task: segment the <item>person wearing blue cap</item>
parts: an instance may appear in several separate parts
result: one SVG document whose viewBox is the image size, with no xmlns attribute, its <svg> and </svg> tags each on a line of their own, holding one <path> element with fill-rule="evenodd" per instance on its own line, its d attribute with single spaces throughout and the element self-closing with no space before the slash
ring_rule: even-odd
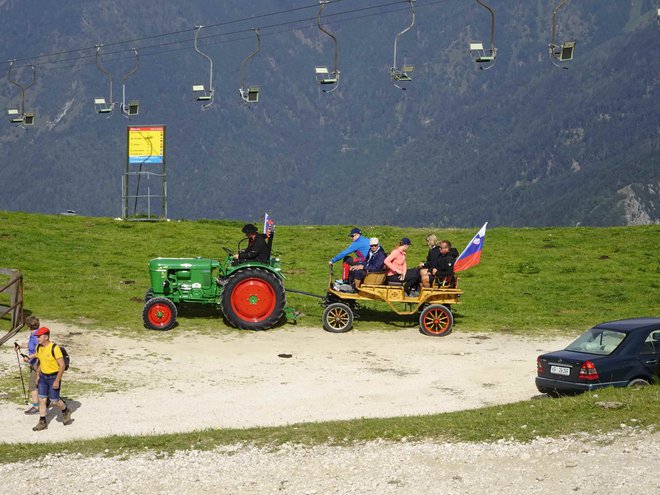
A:
<svg viewBox="0 0 660 495">
<path fill-rule="evenodd" d="M 416 290 L 419 286 L 420 280 L 420 272 L 418 268 L 407 269 L 406 252 L 411 245 L 410 238 L 404 237 L 393 250 L 384 262 L 388 269 L 387 276 L 388 283 L 398 284 L 402 283 L 407 296 L 415 297 L 420 293 Z"/>
<path fill-rule="evenodd" d="M 362 263 L 366 260 L 370 247 L 369 239 L 362 236 L 361 230 L 358 228 L 352 228 L 349 234 L 352 240 L 351 244 L 345 249 L 332 258 L 329 262 L 330 266 L 341 259 L 343 262 L 342 278 L 346 284 L 348 283 L 350 267 L 356 264 Z M 352 257 L 353 253 L 356 257 Z"/>
</svg>

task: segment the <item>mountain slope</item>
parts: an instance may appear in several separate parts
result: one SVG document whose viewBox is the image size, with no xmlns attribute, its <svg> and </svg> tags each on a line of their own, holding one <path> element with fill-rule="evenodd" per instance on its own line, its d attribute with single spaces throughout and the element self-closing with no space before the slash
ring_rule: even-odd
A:
<svg viewBox="0 0 660 495">
<path fill-rule="evenodd" d="M 36 63 L 37 83 L 26 92 L 26 109 L 37 111 L 37 125 L 27 130 L 6 125 L 0 127 L 5 185 L 0 194 L 0 209 L 53 212 L 71 208 L 90 215 L 117 216 L 121 211 L 121 176 L 124 170 L 126 125 L 167 124 L 168 210 L 173 218 L 259 218 L 267 209 L 284 223 L 375 224 L 469 226 L 488 220 L 494 225 L 613 225 L 660 222 L 658 100 L 660 38 L 650 1 L 614 2 L 590 0 L 569 3 L 558 13 L 558 38 L 577 40 L 576 54 L 567 71 L 552 66 L 547 54 L 553 7 L 544 2 L 490 2 L 496 13 L 497 62 L 491 70 L 479 71 L 466 53 L 469 40 L 489 38 L 489 14 L 475 2 L 417 0 L 415 27 L 398 40 L 398 62 L 416 65 L 408 91 L 396 90 L 389 78 L 394 36 L 410 23 L 409 3 L 378 0 L 334 1 L 325 7 L 323 22 L 339 39 L 340 86 L 331 94 L 323 94 L 313 81 L 314 65 L 332 65 L 332 42 L 315 27 L 318 4 L 296 0 L 242 2 L 173 1 L 157 6 L 106 0 L 92 4 L 75 0 L 52 10 L 44 0 L 7 1 L 0 5 L 3 60 L 16 59 L 16 77 L 29 80 L 29 63 Z M 132 47 L 139 48 L 140 68 L 126 83 L 127 99 L 140 99 L 141 113 L 129 122 L 117 112 L 109 118 L 93 113 L 92 99 L 108 93 L 108 81 L 95 65 L 95 45 L 104 44 L 100 61 L 113 75 L 114 99 L 121 99 L 121 81 L 135 62 Z M 214 59 L 216 103 L 203 113 L 189 91 L 192 84 L 208 83 L 208 63 L 193 50 L 194 25 L 205 24 L 199 46 Z M 241 62 L 254 48 L 256 39 L 251 29 L 261 26 L 262 50 L 246 67 L 246 84 L 262 86 L 260 103 L 247 107 L 238 96 Z M 12 84 L 0 85 L 0 100 L 5 107 L 16 106 L 19 90 Z M 68 52 L 36 60 L 32 56 Z"/>
</svg>

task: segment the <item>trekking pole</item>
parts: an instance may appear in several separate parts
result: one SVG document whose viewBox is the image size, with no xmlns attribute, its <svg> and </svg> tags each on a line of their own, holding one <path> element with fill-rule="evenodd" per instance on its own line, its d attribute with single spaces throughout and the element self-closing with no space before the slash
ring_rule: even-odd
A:
<svg viewBox="0 0 660 495">
<path fill-rule="evenodd" d="M 21 379 L 22 387 L 26 406 L 28 403 L 28 397 L 24 382 L 21 365 L 20 364 L 19 352 L 20 346 L 15 341 L 15 353 L 16 351 L 17 362 Z M 23 355 L 21 352 L 21 356 Z"/>
</svg>

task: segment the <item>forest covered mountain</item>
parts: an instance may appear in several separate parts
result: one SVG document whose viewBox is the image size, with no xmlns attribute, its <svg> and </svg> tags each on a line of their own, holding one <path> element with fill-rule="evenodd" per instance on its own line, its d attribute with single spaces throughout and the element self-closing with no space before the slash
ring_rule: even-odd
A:
<svg viewBox="0 0 660 495">
<path fill-rule="evenodd" d="M 35 66 L 36 83 L 25 91 L 25 109 L 36 113 L 34 126 L 0 125 L 1 170 L 0 209 L 55 213 L 68 209 L 95 216 L 120 216 L 122 203 L 122 177 L 126 164 L 126 127 L 132 125 L 166 124 L 168 211 L 170 218 L 259 219 L 265 210 L 284 224 L 386 224 L 421 226 L 477 226 L 488 220 L 492 226 L 619 225 L 660 222 L 660 32 L 653 0 L 585 0 L 569 2 L 556 13 L 557 39 L 577 41 L 575 57 L 564 71 L 551 63 L 548 53 L 555 2 L 536 0 L 489 0 L 495 14 L 496 63 L 490 70 L 479 70 L 467 51 L 470 40 L 490 41 L 490 13 L 473 0 L 417 0 L 415 26 L 398 39 L 397 65 L 414 64 L 413 80 L 403 92 L 390 79 L 395 36 L 411 23 L 411 3 L 403 0 L 335 0 L 325 5 L 322 23 L 338 39 L 340 82 L 336 91 L 324 94 L 314 80 L 314 66 L 333 66 L 333 41 L 316 27 L 319 3 L 312 0 L 245 1 L 171 0 L 167 2 L 0 0 L 0 57 L 21 85 L 28 85 Z M 127 121 L 117 109 L 110 115 L 94 112 L 93 98 L 109 94 L 108 80 L 95 64 L 96 45 L 101 45 L 100 65 L 112 74 L 114 100 L 122 100 L 121 83 L 139 58 L 139 70 L 126 81 L 126 100 L 140 100 L 140 114 Z M 216 97 L 213 105 L 203 112 L 190 86 L 209 83 L 209 63 L 194 50 L 195 25 L 206 26 L 199 34 L 199 48 L 212 58 Z M 245 65 L 245 84 L 261 87 L 260 102 L 247 105 L 239 96 L 241 62 L 255 49 L 257 26 L 261 37 L 261 51 Z M 0 108 L 17 108 L 20 89 L 7 80 L 0 87 Z M 156 181 L 141 184 L 140 195 L 160 187 Z"/>
</svg>

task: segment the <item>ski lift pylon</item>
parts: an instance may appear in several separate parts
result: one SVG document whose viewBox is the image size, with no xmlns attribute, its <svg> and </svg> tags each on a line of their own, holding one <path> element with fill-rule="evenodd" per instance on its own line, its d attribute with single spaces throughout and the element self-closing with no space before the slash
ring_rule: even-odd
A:
<svg viewBox="0 0 660 495">
<path fill-rule="evenodd" d="M 259 28 L 253 28 L 257 38 L 257 45 L 254 51 L 243 60 L 241 64 L 241 78 L 239 92 L 242 99 L 248 103 L 255 103 L 259 101 L 259 96 L 260 90 L 259 86 L 255 86 L 245 87 L 245 66 L 248 61 L 255 57 L 260 50 L 260 37 Z"/>
<path fill-rule="evenodd" d="M 204 28 L 203 24 L 198 26 L 195 26 L 196 29 L 194 41 L 194 45 L 195 51 L 201 55 L 209 61 L 209 84 L 207 89 L 203 84 L 199 85 L 193 85 L 192 89 L 194 93 L 198 93 L 195 100 L 207 103 L 202 104 L 202 111 L 208 108 L 213 104 L 215 91 L 213 85 L 213 62 L 210 56 L 198 49 L 198 38 L 200 31 Z"/>
<path fill-rule="evenodd" d="M 10 123 L 27 126 L 34 125 L 35 115 L 33 112 L 25 112 L 25 91 L 31 87 L 36 82 L 36 69 L 34 65 L 31 66 L 32 72 L 32 79 L 30 83 L 25 86 L 21 84 L 12 77 L 13 65 L 16 60 L 11 60 L 9 65 L 8 76 L 8 81 L 18 87 L 20 91 L 20 97 L 19 108 L 12 108 L 7 111 Z"/>
<path fill-rule="evenodd" d="M 407 88 L 399 84 L 412 81 L 412 77 L 410 75 L 414 70 L 414 66 L 410 65 L 405 65 L 399 68 L 397 64 L 397 47 L 399 38 L 413 27 L 415 23 L 415 13 L 414 2 L 417 0 L 408 0 L 412 13 L 412 17 L 411 24 L 395 36 L 394 45 L 393 64 L 390 70 L 391 77 L 394 84 L 398 89 L 406 90 Z"/>
<path fill-rule="evenodd" d="M 561 0 L 557 7 L 553 10 L 551 43 L 549 45 L 549 54 L 552 64 L 563 69 L 568 69 L 568 67 L 564 65 L 560 65 L 556 62 L 565 62 L 573 60 L 576 42 L 574 40 L 570 41 L 566 41 L 560 44 L 556 44 L 556 35 L 557 27 L 556 18 L 558 11 L 570 0 Z"/>
<path fill-rule="evenodd" d="M 332 71 L 329 70 L 327 66 L 315 66 L 315 74 L 317 83 L 323 86 L 328 86 L 328 89 L 323 89 L 323 92 L 329 93 L 337 89 L 339 82 L 339 78 L 340 72 L 338 68 L 338 43 L 336 37 L 321 25 L 321 16 L 326 4 L 331 3 L 331 0 L 319 0 L 320 7 L 317 17 L 317 24 L 320 31 L 324 33 L 332 39 L 334 44 L 334 62 Z"/>
<path fill-rule="evenodd" d="M 495 14 L 492 8 L 480 0 L 476 0 L 477 3 L 489 11 L 491 19 L 490 40 L 490 48 L 485 48 L 482 41 L 471 41 L 469 44 L 469 50 L 471 58 L 478 64 L 481 70 L 486 70 L 492 68 L 495 62 L 497 54 L 497 50 L 494 39 L 495 35 Z"/>
</svg>

